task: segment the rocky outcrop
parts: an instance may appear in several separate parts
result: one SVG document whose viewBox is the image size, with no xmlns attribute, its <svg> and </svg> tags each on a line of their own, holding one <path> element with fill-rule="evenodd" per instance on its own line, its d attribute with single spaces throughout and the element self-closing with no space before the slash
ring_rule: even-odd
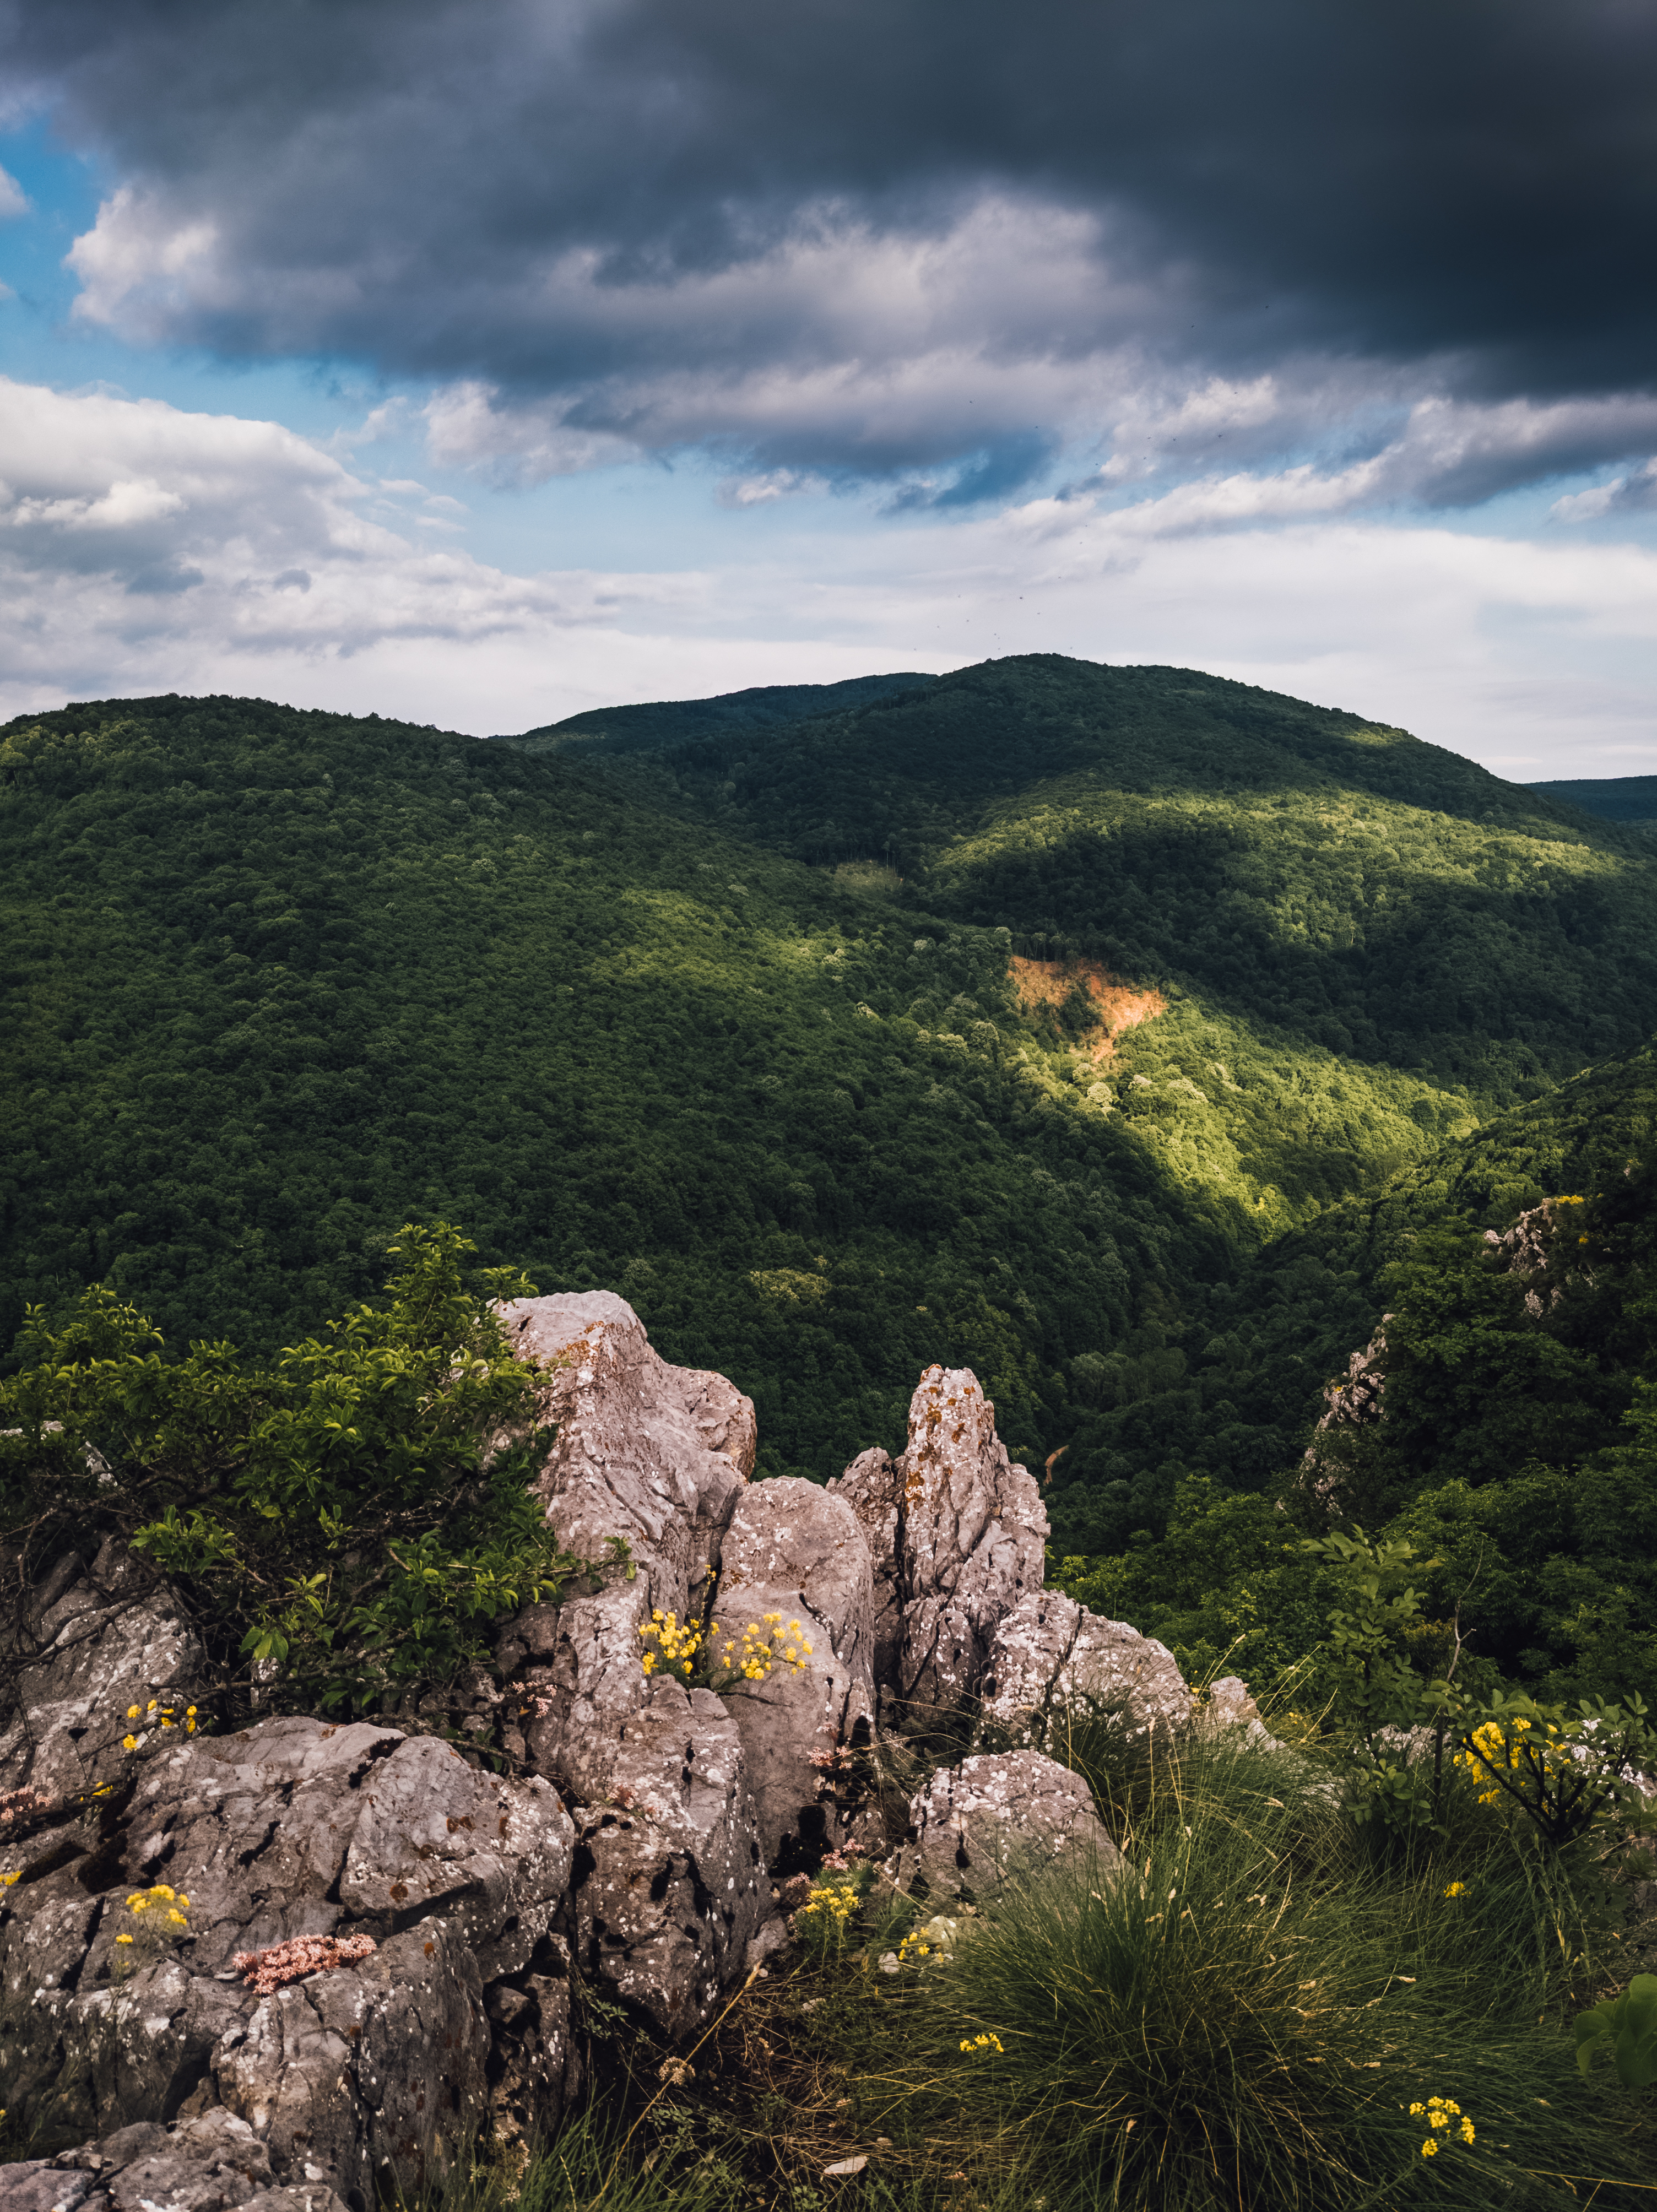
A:
<svg viewBox="0 0 1657 2212">
<path fill-rule="evenodd" d="M 517 1354 L 548 1366 L 548 1417 L 558 1424 L 555 1444 L 535 1487 L 564 1548 L 597 1561 L 619 1539 L 627 1545 L 632 1567 L 525 1620 L 516 1641 L 529 1667 L 528 1756 L 536 1771 L 559 1776 L 583 1801 L 600 1802 L 629 1781 L 618 1757 L 624 1724 L 644 1703 L 638 1632 L 656 1608 L 685 1620 L 701 1599 L 753 1455 L 752 1405 L 721 1378 L 673 1367 L 655 1352 L 631 1306 L 604 1291 L 515 1301 L 502 1315 Z"/>
<path fill-rule="evenodd" d="M 182 1705 L 201 1664 L 200 1645 L 172 1603 L 113 1538 L 88 1562 L 74 1551 L 64 1553 L 0 1635 L 0 1650 L 16 1669 L 15 1686 L 0 1733 L 0 1789 L 27 1784 L 40 1794 L 64 1802 L 121 1779 L 128 1764 L 121 1742 L 128 1731 L 127 1707 L 175 1694 Z"/>
<path fill-rule="evenodd" d="M 941 1894 L 990 1902 L 1007 1881 L 1030 1879 L 1068 1864 L 1091 1876 L 1115 1870 L 1121 1856 L 1098 1816 L 1087 1785 L 1076 1773 L 1035 1751 L 1026 1749 L 1001 1754 L 970 1756 L 958 1766 L 940 1771 L 911 1803 L 910 1835 L 889 1869 L 897 1885 L 929 1899 Z"/>
<path fill-rule="evenodd" d="M 802 1479 L 778 1478 L 746 1491 L 726 1534 L 716 1602 L 724 1649 L 775 1615 L 783 1640 L 779 1654 L 771 1638 L 769 1670 L 760 1680 L 736 1679 L 726 1699 L 742 1740 L 762 1856 L 785 1872 L 844 1838 L 828 1830 L 828 1803 L 821 1796 L 822 1759 L 872 1728 L 875 1708 L 871 1559 L 864 1532 L 848 1502 Z M 798 1668 L 781 1655 L 795 1648 L 807 1662 Z"/>
<path fill-rule="evenodd" d="M 1033 1477 L 1008 1458 L 995 1429 L 994 1409 L 969 1370 L 927 1369 L 911 1402 L 907 1449 L 894 1465 L 879 1452 L 866 1453 L 827 1488 L 852 1506 L 870 1537 L 876 1578 L 877 1639 L 897 1647 L 888 1678 L 897 1706 L 949 1710 L 976 1695 L 999 1623 L 1024 1595 L 1042 1587 L 1048 1523 Z"/>
<path fill-rule="evenodd" d="M 571 1970 L 670 2040 L 695 2033 L 737 1979 L 789 1939 L 777 1900 L 834 1847 L 882 1857 L 907 1825 L 886 1875 L 920 1893 L 990 1900 L 1008 1877 L 1070 1863 L 1108 1869 L 1115 1853 L 1078 1777 L 1043 1753 L 1068 1713 L 1109 1708 L 1137 1731 L 1184 1723 L 1192 1703 L 1165 1647 L 1041 1588 L 1046 1520 L 1030 1474 L 1009 1461 L 971 1373 L 929 1368 L 914 1395 L 904 1453 L 867 1452 L 826 1488 L 789 1478 L 755 1484 L 753 1407 L 724 1377 L 665 1363 L 620 1298 L 596 1293 L 522 1301 L 503 1310 L 518 1349 L 545 1364 L 554 1441 L 536 1487 L 563 1547 L 594 1563 L 563 1595 L 509 1622 L 495 1654 L 410 1728 L 458 1720 L 460 1744 L 374 1723 L 271 1718 L 222 1740 L 161 1727 L 187 1702 L 202 1656 L 168 1593 L 115 1547 L 61 1560 L 0 1638 L 16 1694 L 0 1721 L 0 2071 L 14 2121 L 82 2144 L 56 2160 L 0 2169 L 0 2212 L 210 2212 L 247 2203 L 266 2212 L 363 2212 L 386 2188 L 437 2185 L 480 2132 L 525 2144 L 553 2127 L 577 2075 L 571 2039 Z M 665 1620 L 720 1623 L 712 1686 L 692 1686 L 667 1665 Z M 190 1902 L 174 1933 L 155 1920 L 127 1947 L 136 1890 L 160 1882 Z M 916 1786 L 926 1745 L 983 1721 L 984 1749 Z M 1249 1719 L 1246 1690 L 1219 1685 L 1208 1718 Z M 768 1664 L 724 1668 L 724 1650 L 750 1629 Z"/>
<path fill-rule="evenodd" d="M 999 1624 L 989 1657 L 983 1686 L 984 1719 L 1028 1743 L 1045 1743 L 1064 1722 L 1106 1714 L 1118 1718 L 1130 1736 L 1182 1726 L 1192 1715 L 1193 1699 L 1167 1647 L 1125 1625 L 1094 1615 L 1057 1590 L 1027 1592 Z"/>
<path fill-rule="evenodd" d="M 137 2123 L 53 2161 L 36 2160 L 0 2166 L 0 2212 L 228 2212 L 233 2206 L 248 2212 L 347 2212 L 332 2190 L 312 2181 L 293 2189 L 276 2185 L 269 2149 L 244 2121 L 221 2107 L 171 2130 L 154 2123 Z"/>
<path fill-rule="evenodd" d="M 572 1891 L 578 1956 L 584 1972 L 637 2006 L 670 2037 L 683 2035 L 710 2010 L 722 1986 L 739 1972 L 749 1942 L 775 1909 L 746 1782 L 741 1737 L 718 1697 L 659 1675 L 649 1684 L 646 1701 L 624 1725 L 620 1783 L 606 1807 L 578 1807 L 579 1838 Z"/>
<path fill-rule="evenodd" d="M 438 2180 L 490 2118 L 488 1989 L 563 1968 L 548 1929 L 568 1891 L 576 1838 L 570 1819 L 548 1784 L 480 1775 L 448 1746 L 378 1728 L 288 1717 L 223 1739 L 150 1740 L 110 1796 L 45 1815 L 26 1842 L 0 1927 L 0 2064 L 15 2124 L 96 2138 L 208 2106 L 246 2122 L 277 2184 L 321 2184 L 367 2204 L 384 2180 Z M 349 1963 L 259 1994 L 236 1955 L 347 1930 L 371 1939 Z M 183 1907 L 174 1941 L 123 1948 L 138 1924 L 130 1898 L 163 1881 Z M 557 2118 L 565 2083 L 543 2064 L 532 2129 Z"/>
</svg>

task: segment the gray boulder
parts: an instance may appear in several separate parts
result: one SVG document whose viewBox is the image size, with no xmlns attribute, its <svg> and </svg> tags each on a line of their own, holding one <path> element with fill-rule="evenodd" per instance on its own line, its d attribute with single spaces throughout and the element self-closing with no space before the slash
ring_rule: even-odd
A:
<svg viewBox="0 0 1657 2212">
<path fill-rule="evenodd" d="M 166 2127 L 222 2112 L 247 2124 L 276 2185 L 372 2199 L 383 2181 L 438 2181 L 490 2116 L 489 1991 L 515 1986 L 509 2009 L 545 2023 L 554 2043 L 521 2069 L 531 2130 L 557 2119 L 567 2069 L 568 2002 L 551 1995 L 562 1967 L 549 1923 L 563 1904 L 574 1857 L 574 1825 L 548 1784 L 482 1776 L 448 1746 L 373 1726 L 276 1719 L 229 1738 L 150 1739 L 110 1796 L 46 1814 L 8 1858 L 21 1880 L 0 1892 L 0 2067 L 15 2124 L 98 2139 L 146 2125 L 161 2130 L 153 2154 L 200 2165 L 195 2138 Z M 236 1954 L 350 1932 L 369 1954 L 258 1994 L 236 1963 Z M 124 1950 L 117 1939 L 137 1926 L 128 1896 L 160 1881 L 189 1900 L 177 1935 Z M 167 2197 L 211 2191 L 233 2185 L 204 2172 Z"/>
<path fill-rule="evenodd" d="M 823 1761 L 872 1726 L 875 1706 L 869 1548 L 856 1515 L 845 1500 L 805 1480 L 782 1477 L 752 1486 L 744 1492 L 724 1539 L 717 1601 L 721 1648 L 740 1647 L 745 1628 L 765 1629 L 767 1614 L 777 1614 L 783 1632 L 797 1621 L 801 1633 L 791 1648 L 812 1647 L 802 1671 L 777 1656 L 763 1680 L 740 1679 L 725 1695 L 742 1739 L 762 1856 L 772 1867 L 787 1844 L 810 1849 L 844 1839 L 826 1825 L 834 1804 L 822 1796 Z"/>
<path fill-rule="evenodd" d="M 1193 1699 L 1167 1647 L 1125 1625 L 1095 1615 L 1059 1591 L 1037 1589 L 1026 1594 L 998 1625 L 984 1677 L 984 1718 L 1031 1745 L 1046 1743 L 1055 1726 L 1103 1711 L 1120 1717 L 1130 1735 L 1182 1725 L 1192 1715 Z"/>
<path fill-rule="evenodd" d="M 860 1455 L 840 1476 L 831 1480 L 825 1488 L 850 1505 L 864 1533 L 871 1560 L 872 1671 L 878 1687 L 895 1686 L 904 1641 L 904 1596 L 899 1571 L 899 1500 L 904 1480 L 886 1452 L 877 1446 Z"/>
<path fill-rule="evenodd" d="M 0 1635 L 0 1650 L 15 1663 L 0 1723 L 0 1794 L 27 1786 L 62 1802 L 122 1779 L 129 1761 L 121 1743 L 131 1727 L 129 1706 L 186 1703 L 201 1662 L 201 1648 L 169 1594 L 113 1539 L 103 1544 L 88 1566 L 75 1552 L 64 1554 Z"/>
<path fill-rule="evenodd" d="M 749 1943 L 774 1908 L 746 1784 L 742 1741 L 735 1723 L 714 1693 L 659 1676 L 650 1681 L 643 1705 L 623 1725 L 610 1802 L 577 1809 L 578 1836 L 572 1890 L 577 1958 L 586 1973 L 604 1982 L 671 2038 L 684 2035 L 707 2016 L 724 1985 L 740 1972 Z"/>
<path fill-rule="evenodd" d="M 293 2190 L 275 2185 L 268 2149 L 245 2122 L 221 2107 L 171 2130 L 155 2124 L 136 2124 L 52 2160 L 0 2166 L 0 2212 L 229 2212 L 229 2207 L 247 2207 L 247 2212 L 346 2212 L 341 2199 L 326 2186 L 308 2182 Z"/>
<path fill-rule="evenodd" d="M 956 1767 L 940 1771 L 911 1803 L 911 1835 L 887 1865 L 895 1885 L 920 1897 L 953 1896 L 990 1903 L 1006 1881 L 1038 1878 L 1063 1864 L 1092 1874 L 1112 1872 L 1121 1864 L 1120 1855 L 1097 1814 L 1088 1790 L 1078 1775 L 1033 1749 L 969 1757 Z"/>
</svg>

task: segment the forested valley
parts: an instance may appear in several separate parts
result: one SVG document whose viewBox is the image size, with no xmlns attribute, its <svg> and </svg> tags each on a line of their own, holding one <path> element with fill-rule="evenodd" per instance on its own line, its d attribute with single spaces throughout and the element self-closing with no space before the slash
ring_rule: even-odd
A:
<svg viewBox="0 0 1657 2212">
<path fill-rule="evenodd" d="M 831 1477 L 869 1443 L 897 1448 L 917 1372 L 935 1358 L 978 1371 L 1011 1450 L 1045 1474 L 1057 1571 L 1088 1602 L 1167 1638 L 1185 1663 L 1270 1675 L 1315 1644 L 1328 1591 L 1288 1538 L 1360 1524 L 1416 1543 L 1433 1621 L 1455 1620 L 1482 1664 L 1546 1694 L 1657 1695 L 1651 1114 L 1657 1085 L 1657 846 L 1635 815 L 1613 820 L 1362 719 L 1178 669 L 1112 668 L 1038 655 L 958 672 L 620 709 L 503 740 L 214 696 L 79 703 L 0 731 L 0 892 L 5 1004 L 0 1345 L 105 1282 L 180 1346 L 206 1337 L 265 1358 L 379 1285 L 402 1224 L 448 1221 L 542 1290 L 612 1287 L 635 1304 L 667 1358 L 724 1371 L 757 1401 L 762 1473 Z M 1331 1385 L 1386 1316 L 1386 1418 L 1313 1434 Z M 1528 1273 L 1502 1242 L 1531 1215 Z"/>
</svg>

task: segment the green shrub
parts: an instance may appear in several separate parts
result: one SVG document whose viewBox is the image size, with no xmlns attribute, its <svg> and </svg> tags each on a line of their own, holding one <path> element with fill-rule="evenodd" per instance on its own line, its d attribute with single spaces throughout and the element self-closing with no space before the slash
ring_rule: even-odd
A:
<svg viewBox="0 0 1657 2212">
<path fill-rule="evenodd" d="M 196 1343 L 172 1359 L 149 1321 L 103 1287 L 86 1291 L 68 1326 L 54 1331 L 31 1311 L 22 1372 L 1 1383 L 0 1528 L 20 1547 L 25 1575 L 64 1544 L 117 1534 L 182 1591 L 218 1674 L 226 1712 L 246 1711 L 257 1686 L 263 1706 L 344 1713 L 448 1677 L 484 1649 L 492 1624 L 556 1589 L 584 1563 L 562 1553 L 526 1484 L 550 1437 L 536 1425 L 543 1377 L 512 1354 L 494 1309 L 496 1300 L 533 1290 L 515 1270 L 465 1271 L 472 1244 L 442 1223 L 404 1229 L 383 1303 L 356 1304 L 324 1332 L 283 1352 L 271 1368 L 244 1367 L 230 1344 Z"/>
</svg>

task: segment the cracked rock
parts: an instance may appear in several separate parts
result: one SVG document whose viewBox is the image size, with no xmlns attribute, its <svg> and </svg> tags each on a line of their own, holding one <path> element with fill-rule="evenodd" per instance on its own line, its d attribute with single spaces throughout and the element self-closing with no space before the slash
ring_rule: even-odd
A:
<svg viewBox="0 0 1657 2212">
<path fill-rule="evenodd" d="M 649 1683 L 647 1702 L 624 1726 L 614 1792 L 608 1806 L 580 1808 L 573 1889 L 578 1961 L 671 2038 L 682 2035 L 707 2016 L 724 1984 L 740 1972 L 749 1942 L 773 1909 L 747 1788 L 741 1736 L 717 1696 L 659 1676 Z"/>
<path fill-rule="evenodd" d="M 956 1768 L 940 1771 L 911 1803 L 911 1837 L 888 1865 L 896 1885 L 919 1895 L 961 1896 L 976 1901 L 990 1900 L 1006 1881 L 1037 1878 L 1062 1864 L 1110 1872 L 1120 1865 L 1120 1855 L 1098 1817 L 1090 1793 L 1079 1776 L 1036 1751 L 970 1756 Z"/>
<path fill-rule="evenodd" d="M 616 1779 L 623 1726 L 644 1704 L 639 1630 L 657 1607 L 684 1620 L 697 1609 L 752 1458 L 752 1405 L 722 1378 L 671 1366 L 653 1350 L 633 1309 L 615 1295 L 602 1291 L 521 1300 L 502 1308 L 502 1321 L 520 1354 L 549 1364 L 548 1416 L 557 1423 L 557 1442 L 535 1486 L 562 1546 L 588 1559 L 602 1559 L 614 1537 L 628 1542 L 634 1575 L 608 1574 L 598 1588 L 575 1589 L 560 1607 L 533 1607 L 513 1626 L 499 1655 L 503 1673 L 522 1670 L 524 1736 L 534 1770 L 566 1780 L 580 1798 L 605 1799 Z"/>
<path fill-rule="evenodd" d="M 762 1680 L 740 1680 L 728 1693 L 728 1704 L 740 1734 L 763 1860 L 773 1867 L 786 1844 L 809 1853 L 842 1838 L 828 1832 L 825 1815 L 833 1801 L 820 1798 L 823 1770 L 811 1763 L 871 1727 L 874 1709 L 872 1571 L 868 1542 L 855 1511 L 845 1500 L 803 1479 L 778 1478 L 752 1486 L 743 1493 L 724 1540 L 717 1605 L 722 1638 L 740 1647 L 743 1630 L 776 1612 L 783 1632 L 797 1620 L 802 1633 L 778 1648 L 812 1646 L 807 1666 L 798 1670 L 778 1656 Z"/>
<path fill-rule="evenodd" d="M 1125 1625 L 1094 1614 L 1057 1590 L 1033 1590 L 1024 1595 L 1001 1622 L 991 1647 L 984 1680 L 984 1719 L 1012 1731 L 1020 1741 L 1040 1745 L 1056 1722 L 1104 1712 L 1121 1717 L 1130 1735 L 1183 1724 L 1192 1715 L 1193 1699 L 1167 1647 Z"/>
<path fill-rule="evenodd" d="M 994 1409 L 970 1370 L 934 1366 L 927 1370 L 911 1401 L 908 1448 L 895 1464 L 879 1453 L 866 1453 L 827 1488 L 851 1505 L 869 1539 L 874 1571 L 875 1641 L 898 1707 L 947 1711 L 977 1694 L 996 1629 L 1024 1595 L 1042 1588 L 1048 1522 L 1034 1480 L 1023 1467 L 1011 1462 L 996 1431 Z"/>
</svg>

